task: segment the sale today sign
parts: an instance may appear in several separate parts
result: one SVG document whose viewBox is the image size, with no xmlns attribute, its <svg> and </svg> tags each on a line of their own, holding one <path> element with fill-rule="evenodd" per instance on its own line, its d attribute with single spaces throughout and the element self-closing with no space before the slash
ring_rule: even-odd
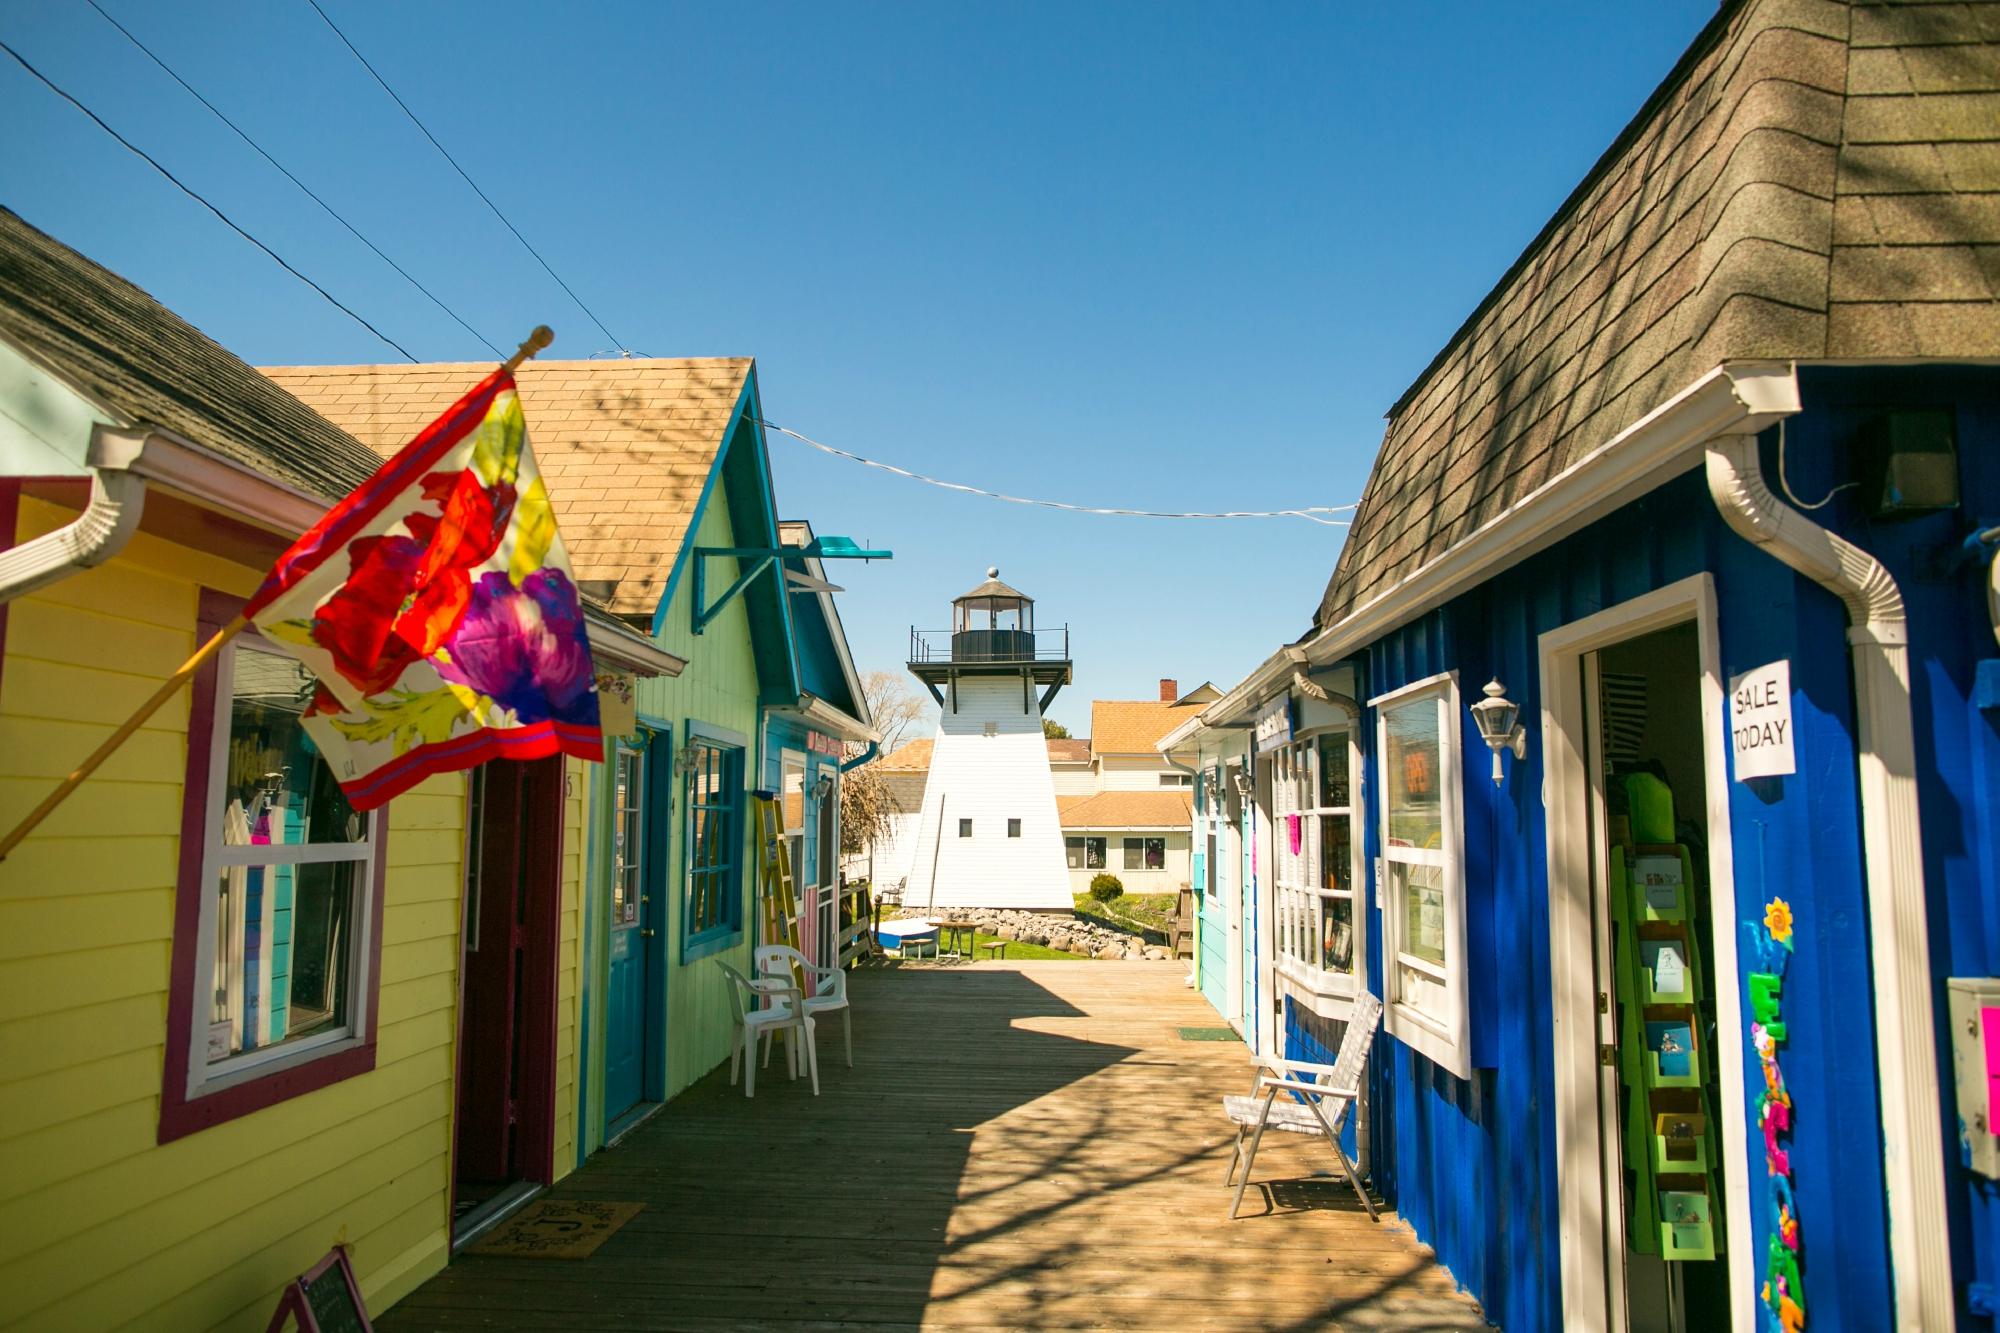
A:
<svg viewBox="0 0 2000 1333">
<path fill-rule="evenodd" d="M 1730 685 L 1730 723 L 1735 777 L 1738 781 L 1751 778 L 1788 775 L 1797 772 L 1788 660 L 1781 660 L 1732 677 Z"/>
</svg>

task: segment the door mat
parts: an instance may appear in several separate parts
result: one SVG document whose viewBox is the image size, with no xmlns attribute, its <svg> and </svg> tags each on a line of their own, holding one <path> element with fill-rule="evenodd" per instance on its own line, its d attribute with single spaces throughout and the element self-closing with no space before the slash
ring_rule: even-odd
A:
<svg viewBox="0 0 2000 1333">
<path fill-rule="evenodd" d="M 1177 1030 L 1182 1041 L 1200 1041 L 1215 1042 L 1239 1040 L 1237 1033 L 1229 1027 L 1181 1027 Z"/>
<path fill-rule="evenodd" d="M 645 1208 L 643 1203 L 618 1201 L 542 1200 L 531 1204 L 468 1250 L 476 1255 L 560 1259 L 586 1259 L 616 1231 Z"/>
</svg>

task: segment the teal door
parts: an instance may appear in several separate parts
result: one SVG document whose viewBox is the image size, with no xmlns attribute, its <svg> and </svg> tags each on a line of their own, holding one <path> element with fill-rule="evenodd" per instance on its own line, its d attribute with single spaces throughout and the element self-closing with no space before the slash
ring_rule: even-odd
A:
<svg viewBox="0 0 2000 1333">
<path fill-rule="evenodd" d="M 664 821 L 648 818 L 650 807 L 666 793 L 653 791 L 655 773 L 665 773 L 665 763 L 652 761 L 651 749 L 619 745 L 612 767 L 611 898 L 609 916 L 609 961 L 605 1063 L 605 1120 L 608 1127 L 646 1100 L 648 1054 L 654 1045 L 653 1002 L 659 905 L 652 889 L 656 861 L 667 851 Z M 663 736 L 651 744 L 663 752 L 669 743 Z"/>
</svg>

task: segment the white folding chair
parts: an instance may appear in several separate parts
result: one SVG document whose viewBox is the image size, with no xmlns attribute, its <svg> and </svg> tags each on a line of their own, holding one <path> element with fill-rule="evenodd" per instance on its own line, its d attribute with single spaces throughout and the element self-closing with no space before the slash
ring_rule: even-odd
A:
<svg viewBox="0 0 2000 1333">
<path fill-rule="evenodd" d="M 1225 1113 L 1237 1127 L 1232 1159 L 1224 1184 L 1236 1183 L 1229 1216 L 1236 1217 L 1265 1128 L 1310 1135 L 1323 1133 L 1372 1220 L 1379 1220 L 1378 1213 L 1354 1166 L 1340 1145 L 1340 1129 L 1359 1097 L 1367 1057 L 1380 1022 L 1383 1002 L 1366 991 L 1355 998 L 1336 1062 L 1333 1066 L 1266 1056 L 1254 1057 L 1259 1069 L 1250 1095 L 1223 1097 Z M 1246 1150 L 1243 1139 L 1255 1127 Z M 1243 1177 L 1234 1181 L 1239 1166 Z"/>
<path fill-rule="evenodd" d="M 845 985 L 846 973 L 842 968 L 816 966 L 797 950 L 785 945 L 765 945 L 755 949 L 755 963 L 760 976 L 790 980 L 795 976 L 805 979 L 804 1008 L 809 1017 L 837 1011 L 841 1014 L 847 1065 L 853 1068 L 851 1014 Z"/>
<path fill-rule="evenodd" d="M 717 963 L 730 983 L 736 1006 L 731 1065 L 731 1085 L 735 1084 L 740 1060 L 743 1066 L 746 1097 L 753 1097 L 756 1072 L 756 1046 L 758 1038 L 784 1032 L 789 1070 L 796 1079 L 799 1057 L 797 1038 L 802 1037 L 814 1094 L 819 1095 L 813 1021 L 801 1002 L 800 989 L 788 979 L 761 977 L 754 981 L 720 959 Z"/>
</svg>

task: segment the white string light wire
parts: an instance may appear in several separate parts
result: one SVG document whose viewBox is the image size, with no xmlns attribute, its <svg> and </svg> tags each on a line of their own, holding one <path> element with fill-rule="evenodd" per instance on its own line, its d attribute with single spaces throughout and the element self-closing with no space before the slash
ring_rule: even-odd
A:
<svg viewBox="0 0 2000 1333">
<path fill-rule="evenodd" d="M 759 418 L 756 423 L 766 429 L 785 435 L 821 452 L 937 487 L 1012 503 L 1084 514 L 1173 519 L 1233 519 L 1295 517 L 1326 526 L 1349 526 L 1351 520 L 1327 518 L 1322 515 L 1354 511 L 1357 505 L 1315 506 L 1267 511 L 1183 512 L 1088 506 L 1043 499 L 1021 497 L 936 478 L 830 446 L 773 422 Z"/>
</svg>

